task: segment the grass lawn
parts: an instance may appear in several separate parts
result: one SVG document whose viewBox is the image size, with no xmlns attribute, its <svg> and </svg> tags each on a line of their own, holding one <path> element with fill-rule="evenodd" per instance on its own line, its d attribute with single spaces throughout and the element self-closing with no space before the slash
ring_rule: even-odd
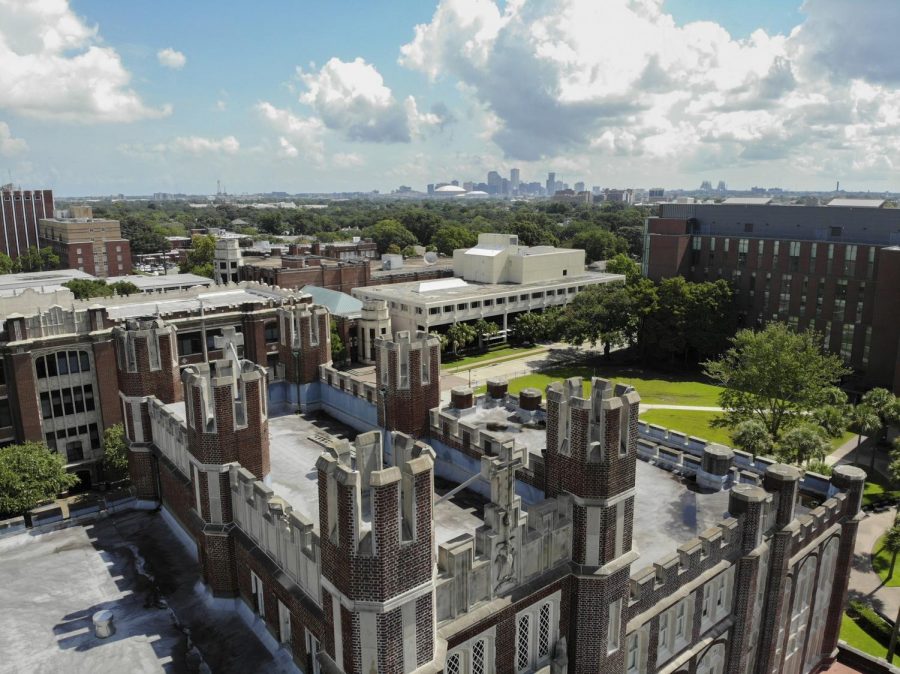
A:
<svg viewBox="0 0 900 674">
<path fill-rule="evenodd" d="M 535 351 L 542 347 L 500 347 L 481 354 L 460 358 L 456 360 L 449 360 L 447 355 L 442 356 L 442 367 L 453 369 L 468 367 L 482 362 L 496 359 L 522 356 L 526 355 L 530 352 Z"/>
<path fill-rule="evenodd" d="M 842 617 L 840 633 L 839 638 L 851 646 L 861 651 L 865 652 L 878 658 L 884 660 L 887 653 L 887 648 L 883 646 L 866 632 L 845 613 Z M 900 656 L 895 655 L 892 663 L 896 665 L 900 664 Z"/>
<path fill-rule="evenodd" d="M 591 376 L 603 377 L 617 383 L 627 383 L 633 385 L 641 396 L 642 402 L 650 404 L 666 404 L 696 406 L 717 406 L 720 387 L 682 376 L 664 374 L 638 368 L 596 365 L 559 368 L 540 373 L 531 374 L 511 380 L 509 384 L 509 393 L 517 393 L 523 389 L 531 387 L 544 391 L 549 383 L 581 375 L 584 379 L 585 392 L 589 391 Z"/>
<path fill-rule="evenodd" d="M 732 444 L 729 429 L 725 428 L 714 428 L 710 425 L 712 421 L 722 415 L 716 412 L 671 410 L 665 409 L 653 409 L 641 414 L 640 420 L 655 424 L 712 442 L 728 445 Z"/>
<path fill-rule="evenodd" d="M 890 567 L 892 554 L 885 549 L 883 544 L 884 536 L 882 536 L 876 543 L 872 551 L 872 566 L 887 587 L 895 587 L 900 586 L 900 555 L 898 555 L 898 560 L 894 570 L 893 577 L 888 578 L 888 574 Z"/>
</svg>

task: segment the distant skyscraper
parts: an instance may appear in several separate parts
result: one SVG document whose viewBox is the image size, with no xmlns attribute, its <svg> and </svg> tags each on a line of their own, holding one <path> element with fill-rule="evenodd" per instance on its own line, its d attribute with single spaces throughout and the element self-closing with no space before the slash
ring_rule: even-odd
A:
<svg viewBox="0 0 900 674">
<path fill-rule="evenodd" d="M 553 196 L 556 190 L 556 176 L 555 172 L 549 172 L 548 177 L 546 183 L 546 190 L 548 196 Z"/>
<path fill-rule="evenodd" d="M 520 169 L 516 168 L 512 168 L 510 172 L 510 189 L 512 194 L 518 194 L 520 186 Z"/>
<path fill-rule="evenodd" d="M 501 193 L 502 183 L 502 178 L 497 171 L 490 171 L 487 175 L 488 192 L 491 194 L 498 195 Z"/>
<path fill-rule="evenodd" d="M 30 246 L 39 246 L 38 222 L 43 218 L 53 218 L 54 208 L 52 190 L 14 190 L 10 184 L 0 188 L 0 226 L 2 233 L 0 240 L 0 252 L 4 252 L 14 259 L 26 253 Z"/>
<path fill-rule="evenodd" d="M 700 191 L 712 191 L 711 181 L 705 180 L 701 183 L 699 190 L 700 188 Z"/>
<path fill-rule="evenodd" d="M 583 181 L 579 181 L 574 184 L 574 190 L 576 193 L 585 191 L 585 184 Z"/>
<path fill-rule="evenodd" d="M 720 180 L 718 183 L 717 188 L 716 188 L 718 192 L 726 192 L 727 190 L 727 186 L 725 182 L 726 181 Z"/>
</svg>

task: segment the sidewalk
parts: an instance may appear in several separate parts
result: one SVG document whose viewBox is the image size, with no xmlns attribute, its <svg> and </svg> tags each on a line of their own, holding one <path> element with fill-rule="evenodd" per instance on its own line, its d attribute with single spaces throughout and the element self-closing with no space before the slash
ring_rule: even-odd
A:
<svg viewBox="0 0 900 674">
<path fill-rule="evenodd" d="M 870 514 L 863 518 L 859 525 L 853 558 L 851 564 L 851 573 L 849 583 L 849 599 L 867 599 L 881 614 L 894 621 L 900 608 L 900 587 L 886 587 L 871 565 L 871 553 L 877 541 L 892 524 L 896 515 L 896 509 L 892 508 L 884 513 Z"/>
</svg>

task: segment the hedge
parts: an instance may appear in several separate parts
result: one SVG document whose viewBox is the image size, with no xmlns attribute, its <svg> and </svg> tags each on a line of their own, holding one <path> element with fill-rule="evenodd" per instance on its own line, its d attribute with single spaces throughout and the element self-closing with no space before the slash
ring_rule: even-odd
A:
<svg viewBox="0 0 900 674">
<path fill-rule="evenodd" d="M 870 606 L 864 602 L 857 600 L 851 600 L 848 607 L 847 614 L 867 633 L 886 647 L 889 645 L 893 627 Z"/>
</svg>

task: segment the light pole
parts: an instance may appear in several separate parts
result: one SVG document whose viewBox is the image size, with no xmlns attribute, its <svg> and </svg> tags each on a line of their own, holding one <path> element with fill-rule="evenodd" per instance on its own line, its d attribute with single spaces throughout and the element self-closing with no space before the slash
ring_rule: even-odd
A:
<svg viewBox="0 0 900 674">
<path fill-rule="evenodd" d="M 294 357 L 296 387 L 297 405 L 297 414 L 301 414 L 300 399 L 301 388 L 300 379 L 300 357 L 301 351 L 298 349 L 294 349 L 292 353 Z"/>
</svg>

